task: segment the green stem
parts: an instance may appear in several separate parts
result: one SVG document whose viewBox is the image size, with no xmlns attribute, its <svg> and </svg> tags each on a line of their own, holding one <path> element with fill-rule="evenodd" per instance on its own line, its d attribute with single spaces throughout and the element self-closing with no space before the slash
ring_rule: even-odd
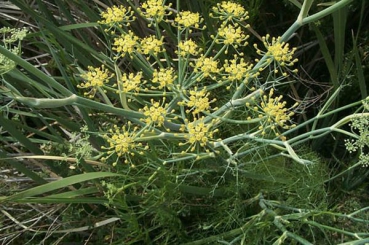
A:
<svg viewBox="0 0 369 245">
<path fill-rule="evenodd" d="M 103 111 L 126 117 L 132 119 L 139 119 L 145 117 L 142 113 L 137 112 L 119 108 L 111 106 L 75 95 L 74 94 L 64 99 L 39 99 L 27 97 L 14 97 L 15 100 L 34 108 L 54 108 L 71 105 L 78 105 Z"/>
<path fill-rule="evenodd" d="M 284 144 L 282 141 L 278 140 L 267 139 L 261 138 L 255 136 L 255 133 L 251 134 L 247 133 L 242 133 L 244 134 L 239 134 L 222 140 L 214 143 L 214 148 L 217 148 L 222 146 L 222 144 L 227 144 L 231 143 L 235 141 L 247 139 L 262 143 L 269 144 L 274 144 L 284 146 Z"/>
<path fill-rule="evenodd" d="M 328 230 L 343 234 L 357 238 L 361 239 L 360 236 L 368 236 L 369 234 L 369 233 L 364 232 L 358 233 L 354 232 L 350 232 L 345 230 L 340 229 L 325 225 L 319 223 L 314 221 L 309 221 L 308 220 L 304 221 L 304 223 L 323 229 Z"/>
<path fill-rule="evenodd" d="M 313 123 L 316 125 L 316 121 L 320 120 L 333 114 L 336 114 L 341 111 L 356 106 L 360 105 L 362 102 L 363 101 L 358 101 L 342 107 L 336 109 L 328 112 L 324 114 L 320 113 L 318 113 L 318 115 L 313 118 L 310 119 L 283 133 L 282 135 L 287 135 L 297 130 L 302 128 L 311 123 Z M 316 131 L 314 130 L 316 126 L 314 126 L 313 126 L 311 131 Z"/>
<path fill-rule="evenodd" d="M 302 25 L 308 24 L 308 23 L 316 21 L 323 18 L 324 17 L 344 7 L 353 1 L 354 0 L 342 0 L 325 9 L 317 13 L 302 19 L 301 24 Z"/>
<path fill-rule="evenodd" d="M 155 23 L 155 29 L 158 39 L 160 40 L 162 37 L 158 24 L 159 23 Z M 164 52 L 164 56 L 167 64 L 167 67 L 171 67 L 170 62 L 169 56 L 168 56 L 167 52 Z M 158 63 L 161 68 L 164 68 L 163 65 L 160 60 L 159 57 L 155 57 L 155 59 L 156 59 Z"/>
<path fill-rule="evenodd" d="M 130 109 L 127 103 L 127 96 L 126 92 L 123 91 L 122 84 L 121 79 L 122 81 L 122 75 L 120 70 L 116 64 L 114 64 L 115 71 L 117 79 L 118 91 L 121 104 L 124 109 L 129 110 L 131 110 Z"/>
<path fill-rule="evenodd" d="M 106 94 L 105 92 L 107 92 L 102 89 L 104 88 L 98 87 L 97 89 L 102 97 L 103 97 L 104 102 L 108 105 L 113 106 L 113 105 L 109 98 Z"/>
</svg>

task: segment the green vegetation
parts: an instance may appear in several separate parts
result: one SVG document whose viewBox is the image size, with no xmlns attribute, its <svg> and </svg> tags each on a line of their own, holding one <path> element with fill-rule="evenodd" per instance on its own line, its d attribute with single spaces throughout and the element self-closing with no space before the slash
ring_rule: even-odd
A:
<svg viewBox="0 0 369 245">
<path fill-rule="evenodd" d="M 369 100 L 366 83 L 368 66 L 367 13 L 369 6 L 365 1 L 342 0 L 333 2 L 305 0 L 266 1 L 262 0 L 245 1 L 123 1 L 119 6 L 106 1 L 29 1 L 12 0 L 1 4 L 0 53 L 0 164 L 0 241 L 4 244 L 61 244 L 69 242 L 93 244 L 363 244 L 369 241 L 368 182 L 368 148 Z"/>
</svg>

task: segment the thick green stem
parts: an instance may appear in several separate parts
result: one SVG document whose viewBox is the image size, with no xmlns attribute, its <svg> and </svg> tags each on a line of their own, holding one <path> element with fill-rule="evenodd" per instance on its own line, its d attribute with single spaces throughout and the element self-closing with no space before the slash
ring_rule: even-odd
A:
<svg viewBox="0 0 369 245">
<path fill-rule="evenodd" d="M 318 20 L 323 18 L 328 15 L 334 13 L 334 12 L 339 10 L 339 9 L 344 7 L 353 1 L 354 0 L 342 0 L 325 9 L 317 13 L 302 19 L 302 20 L 301 24 L 304 25 Z"/>
</svg>

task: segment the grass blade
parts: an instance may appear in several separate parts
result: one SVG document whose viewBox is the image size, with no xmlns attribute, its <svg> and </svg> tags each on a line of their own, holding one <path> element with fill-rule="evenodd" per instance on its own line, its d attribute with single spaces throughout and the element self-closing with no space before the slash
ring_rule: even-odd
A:
<svg viewBox="0 0 369 245">
<path fill-rule="evenodd" d="M 358 81 L 361 95 L 361 98 L 364 99 L 368 97 L 367 87 L 364 74 L 362 63 L 362 60 L 359 53 L 357 42 L 356 38 L 353 35 L 353 52 L 355 60 L 357 76 Z"/>
<path fill-rule="evenodd" d="M 341 71 L 343 66 L 344 60 L 345 35 L 348 10 L 348 6 L 344 6 L 332 14 L 333 20 L 334 30 L 335 52 L 334 61 L 336 69 L 339 75 Z"/>
<path fill-rule="evenodd" d="M 74 184 L 92 180 L 94 179 L 101 178 L 121 176 L 122 175 L 108 172 L 94 172 L 92 173 L 86 173 L 69 177 L 53 182 L 49 183 L 29 189 L 13 195 L 5 198 L 6 199 L 1 200 L 0 202 L 9 201 L 18 201 L 27 198 L 36 196 L 52 191 L 66 187 Z"/>
<path fill-rule="evenodd" d="M 339 85 L 338 78 L 338 74 L 332 58 L 329 51 L 327 44 L 322 34 L 316 25 L 311 25 L 316 34 L 322 54 L 329 72 L 332 83 L 335 89 L 334 90 L 338 89 Z"/>
</svg>

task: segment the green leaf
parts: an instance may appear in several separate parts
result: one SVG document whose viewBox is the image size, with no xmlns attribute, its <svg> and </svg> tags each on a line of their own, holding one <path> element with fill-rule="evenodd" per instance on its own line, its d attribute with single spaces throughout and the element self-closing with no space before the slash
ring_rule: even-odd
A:
<svg viewBox="0 0 369 245">
<path fill-rule="evenodd" d="M 90 194 L 98 193 L 99 191 L 99 189 L 97 187 L 93 186 L 94 187 L 89 187 L 81 189 L 65 192 L 57 194 L 55 194 L 47 196 L 48 199 L 57 198 L 74 198 L 76 197 L 85 195 Z"/>
<path fill-rule="evenodd" d="M 336 68 L 336 66 L 335 66 L 329 50 L 325 40 L 322 34 L 316 25 L 312 25 L 312 27 L 315 32 L 318 39 L 319 45 L 324 59 L 329 72 L 332 83 L 335 89 L 335 90 L 339 88 L 338 76 Z"/>
<path fill-rule="evenodd" d="M 109 202 L 107 199 L 103 198 L 89 197 L 69 198 L 62 198 L 58 197 L 54 198 L 44 197 L 38 197 L 36 198 L 32 197 L 28 197 L 26 198 L 17 200 L 14 202 L 21 203 L 48 203 L 53 204 L 58 203 L 58 204 L 62 203 L 67 204 L 97 204 L 104 205 L 108 203 Z M 4 200 L 6 199 L 0 199 L 0 203 Z"/>
<path fill-rule="evenodd" d="M 362 99 L 366 99 L 368 95 L 367 87 L 362 64 L 361 59 L 358 48 L 357 41 L 355 37 L 353 37 L 353 52 L 355 60 L 356 67 L 356 71 L 359 85 L 360 90 Z"/>
<path fill-rule="evenodd" d="M 347 18 L 348 8 L 348 6 L 344 6 L 332 14 L 333 19 L 334 31 L 334 32 L 335 54 L 334 59 L 335 66 L 338 74 L 340 74 L 343 66 L 344 60 L 345 35 Z"/>
<path fill-rule="evenodd" d="M 52 191 L 73 185 L 77 183 L 88 181 L 99 178 L 114 177 L 120 176 L 122 175 L 118 174 L 107 172 L 95 172 L 91 173 L 87 173 L 76 175 L 69 177 L 56 181 L 39 186 L 29 189 L 13 195 L 2 200 L 0 202 L 19 201 L 26 199 L 24 198 L 34 197 Z"/>
</svg>

